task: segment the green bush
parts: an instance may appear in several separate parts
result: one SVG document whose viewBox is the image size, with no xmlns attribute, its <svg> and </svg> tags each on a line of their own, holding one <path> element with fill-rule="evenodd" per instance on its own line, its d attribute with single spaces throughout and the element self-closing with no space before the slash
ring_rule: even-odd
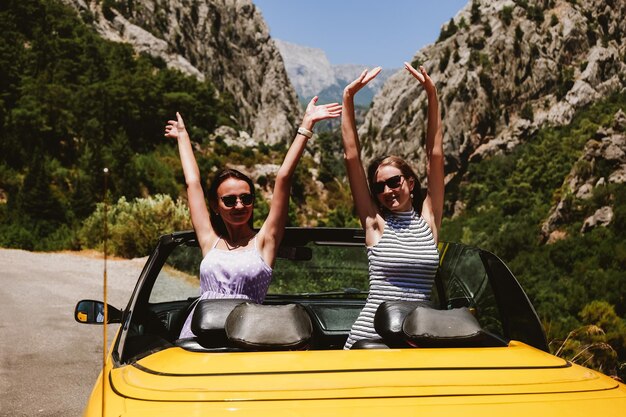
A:
<svg viewBox="0 0 626 417">
<path fill-rule="evenodd" d="M 543 23 L 544 19 L 545 19 L 544 14 L 543 8 L 540 6 L 532 6 L 527 9 L 528 17 L 532 20 L 539 24 Z"/>
<path fill-rule="evenodd" d="M 449 48 L 445 48 L 439 62 L 439 72 L 444 72 L 448 65 L 449 60 L 451 53 L 451 52 Z"/>
<path fill-rule="evenodd" d="M 0 225 L 0 247 L 21 249 L 28 250 L 35 250 L 35 243 L 36 239 L 31 229 L 21 224 L 13 223 L 9 224 L 5 223 Z"/>
<path fill-rule="evenodd" d="M 588 367 L 599 370 L 609 375 L 624 377 L 623 366 L 620 373 L 620 364 L 618 358 L 619 354 L 623 357 L 626 350 L 626 321 L 616 314 L 614 306 L 605 301 L 593 300 L 585 305 L 579 314 L 582 326 L 571 331 L 564 340 L 553 341 L 552 348 L 555 353 L 575 363 L 583 364 Z"/>
<path fill-rule="evenodd" d="M 559 71 L 556 88 L 556 95 L 559 100 L 563 98 L 570 90 L 574 84 L 574 69 L 571 67 L 564 67 Z"/>
<path fill-rule="evenodd" d="M 559 21 L 558 17 L 554 14 L 551 15 L 550 26 L 552 27 L 556 26 L 559 22 Z"/>
<path fill-rule="evenodd" d="M 512 21 L 513 17 L 512 18 L 513 7 L 509 6 L 504 6 L 500 12 L 499 16 L 505 26 L 509 26 Z"/>
<path fill-rule="evenodd" d="M 437 42 L 440 42 L 452 36 L 456 33 L 458 29 L 453 18 L 451 18 L 447 26 L 443 27 L 437 40 Z"/>
<path fill-rule="evenodd" d="M 534 119 L 534 114 L 532 106 L 530 103 L 526 103 L 522 108 L 520 114 L 521 117 L 532 122 Z"/>
<path fill-rule="evenodd" d="M 478 1 L 474 0 L 472 2 L 470 14 L 470 20 L 471 24 L 475 24 L 481 21 L 481 14 L 480 5 Z"/>
<path fill-rule="evenodd" d="M 149 254 L 159 236 L 173 231 L 191 229 L 191 225 L 188 209 L 181 200 L 173 201 L 170 196 L 158 194 L 152 197 L 135 199 L 130 203 L 122 196 L 116 203 L 107 208 L 108 247 L 112 254 L 127 258 L 141 257 Z M 78 234 L 81 247 L 102 250 L 104 234 L 104 215 L 105 207 L 104 203 L 99 203 L 94 213 L 85 220 Z"/>
</svg>

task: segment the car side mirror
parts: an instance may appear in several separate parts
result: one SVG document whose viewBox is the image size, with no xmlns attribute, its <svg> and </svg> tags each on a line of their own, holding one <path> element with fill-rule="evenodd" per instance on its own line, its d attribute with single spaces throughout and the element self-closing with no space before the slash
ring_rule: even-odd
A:
<svg viewBox="0 0 626 417">
<path fill-rule="evenodd" d="M 74 314 L 74 317 L 77 322 L 84 324 L 104 324 L 104 303 L 100 301 L 90 300 L 82 300 L 77 303 Z M 122 319 L 122 312 L 118 309 L 107 304 L 108 323 L 121 323 Z"/>
</svg>

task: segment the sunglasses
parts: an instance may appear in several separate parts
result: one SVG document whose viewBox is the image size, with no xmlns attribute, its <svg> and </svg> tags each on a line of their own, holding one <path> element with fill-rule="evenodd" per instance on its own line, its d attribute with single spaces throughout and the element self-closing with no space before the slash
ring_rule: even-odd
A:
<svg viewBox="0 0 626 417">
<path fill-rule="evenodd" d="M 245 206 L 249 206 L 254 203 L 255 197 L 253 194 L 247 193 L 237 195 L 227 195 L 220 197 L 225 206 L 229 208 L 235 207 L 238 200 Z"/>
<path fill-rule="evenodd" d="M 374 193 L 379 194 L 385 191 L 385 186 L 391 189 L 396 189 L 400 187 L 403 181 L 403 175 L 397 175 L 389 178 L 384 181 L 377 182 L 373 183 L 373 189 Z"/>
</svg>

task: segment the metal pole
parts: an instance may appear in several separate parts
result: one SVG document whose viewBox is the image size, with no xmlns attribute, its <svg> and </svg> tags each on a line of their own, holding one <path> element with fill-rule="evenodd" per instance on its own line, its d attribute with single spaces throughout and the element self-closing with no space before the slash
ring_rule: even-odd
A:
<svg viewBox="0 0 626 417">
<path fill-rule="evenodd" d="M 103 347 L 102 370 L 102 403 L 101 412 L 102 417 L 105 417 L 106 403 L 105 397 L 106 389 L 106 381 L 107 377 L 106 373 L 107 351 L 108 342 L 107 337 L 108 310 L 107 289 L 107 252 L 108 230 L 108 217 L 107 213 L 108 205 L 108 199 L 107 195 L 108 191 L 108 178 L 109 172 L 108 168 L 104 168 L 104 219 L 104 237 L 103 241 L 104 261 L 103 284 L 104 321 L 103 324 Z"/>
</svg>

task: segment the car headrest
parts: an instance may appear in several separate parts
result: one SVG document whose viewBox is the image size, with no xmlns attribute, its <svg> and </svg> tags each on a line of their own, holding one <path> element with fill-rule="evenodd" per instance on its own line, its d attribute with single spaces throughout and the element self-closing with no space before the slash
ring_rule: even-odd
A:
<svg viewBox="0 0 626 417">
<path fill-rule="evenodd" d="M 226 320 L 225 329 L 229 341 L 236 346 L 250 350 L 294 350 L 306 347 L 311 337 L 313 329 L 310 318 L 303 306 L 297 304 L 279 305 L 261 305 L 245 303 L 235 307 Z"/>
<path fill-rule="evenodd" d="M 483 330 L 478 322 L 467 307 L 458 308 L 447 310 L 437 310 L 422 306 L 418 306 L 406 316 L 402 326 L 402 330 L 409 344 L 421 347 L 470 347 L 507 346 L 506 342 L 498 337 Z"/>
<path fill-rule="evenodd" d="M 237 306 L 245 302 L 251 302 L 247 299 L 204 299 L 199 301 L 194 310 L 191 325 L 191 329 L 201 343 L 204 345 L 208 344 L 212 346 L 223 346 L 227 344 L 227 339 L 225 331 L 225 323 L 228 316 L 233 310 Z"/>
<path fill-rule="evenodd" d="M 374 326 L 375 330 L 390 347 L 407 347 L 406 337 L 402 329 L 403 324 L 406 316 L 419 306 L 430 306 L 430 302 L 426 301 L 399 301 L 386 301 L 380 304 L 375 314 L 374 321 Z"/>
</svg>

